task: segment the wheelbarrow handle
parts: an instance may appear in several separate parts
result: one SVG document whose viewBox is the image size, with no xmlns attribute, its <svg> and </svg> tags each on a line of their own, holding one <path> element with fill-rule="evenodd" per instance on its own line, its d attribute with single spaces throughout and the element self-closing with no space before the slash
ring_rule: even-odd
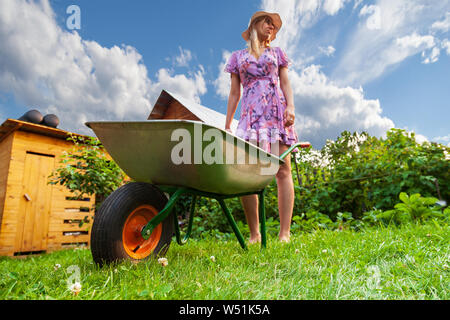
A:
<svg viewBox="0 0 450 320">
<path fill-rule="evenodd" d="M 303 148 L 307 148 L 311 146 L 312 145 L 308 142 L 299 142 L 297 143 L 292 145 L 279 157 L 282 159 L 284 159 L 287 155 L 291 153 L 292 151 L 293 150 L 298 147 Z"/>
</svg>

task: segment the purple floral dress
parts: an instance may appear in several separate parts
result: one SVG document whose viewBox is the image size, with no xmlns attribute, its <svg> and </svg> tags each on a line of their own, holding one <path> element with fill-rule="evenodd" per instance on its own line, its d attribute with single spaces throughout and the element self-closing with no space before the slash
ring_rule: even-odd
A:
<svg viewBox="0 0 450 320">
<path fill-rule="evenodd" d="M 247 49 L 239 50 L 232 53 L 226 66 L 224 71 L 239 74 L 243 89 L 240 118 L 236 132 L 236 136 L 257 145 L 266 151 L 276 153 L 271 144 L 281 143 L 289 146 L 299 141 L 294 126 L 284 127 L 284 113 L 286 106 L 286 100 L 282 91 L 279 86 L 279 67 L 288 67 L 290 62 L 283 50 L 278 47 L 268 47 L 257 60 Z M 296 148 L 293 152 L 299 151 Z"/>
</svg>

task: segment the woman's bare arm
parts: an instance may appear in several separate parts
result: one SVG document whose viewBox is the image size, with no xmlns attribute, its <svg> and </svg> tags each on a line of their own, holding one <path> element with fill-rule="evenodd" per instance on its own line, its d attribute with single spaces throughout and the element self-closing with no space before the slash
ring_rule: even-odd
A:
<svg viewBox="0 0 450 320">
<path fill-rule="evenodd" d="M 239 74 L 231 73 L 231 83 L 229 97 L 228 99 L 227 112 L 225 127 L 226 130 L 229 130 L 238 104 L 240 99 L 241 89 Z"/>
<path fill-rule="evenodd" d="M 280 67 L 279 73 L 280 81 L 280 87 L 284 94 L 286 101 L 287 106 L 284 114 L 285 120 L 285 126 L 289 126 L 293 124 L 295 119 L 295 108 L 294 104 L 293 93 L 288 76 L 288 68 L 286 67 Z"/>
</svg>

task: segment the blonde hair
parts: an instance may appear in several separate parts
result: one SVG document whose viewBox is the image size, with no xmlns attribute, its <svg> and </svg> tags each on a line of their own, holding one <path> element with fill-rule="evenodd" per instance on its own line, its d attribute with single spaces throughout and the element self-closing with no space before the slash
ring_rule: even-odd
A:
<svg viewBox="0 0 450 320">
<path fill-rule="evenodd" d="M 271 40 L 270 38 L 262 42 L 259 40 L 257 31 L 255 27 L 255 25 L 261 21 L 263 21 L 266 17 L 263 16 L 258 19 L 257 19 L 249 26 L 250 30 L 250 34 L 249 39 L 247 42 L 247 46 L 249 50 L 249 52 L 258 58 L 259 58 L 262 53 L 261 50 L 261 45 L 262 45 L 266 48 L 270 46 L 270 42 Z"/>
</svg>

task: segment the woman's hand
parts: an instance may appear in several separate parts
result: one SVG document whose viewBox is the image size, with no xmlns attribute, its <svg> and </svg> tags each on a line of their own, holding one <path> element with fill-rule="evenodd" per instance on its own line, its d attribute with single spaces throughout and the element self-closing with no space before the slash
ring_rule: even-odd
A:
<svg viewBox="0 0 450 320">
<path fill-rule="evenodd" d="M 293 125 L 295 120 L 295 107 L 292 105 L 288 105 L 285 110 L 284 114 L 285 126 L 287 127 Z"/>
</svg>

